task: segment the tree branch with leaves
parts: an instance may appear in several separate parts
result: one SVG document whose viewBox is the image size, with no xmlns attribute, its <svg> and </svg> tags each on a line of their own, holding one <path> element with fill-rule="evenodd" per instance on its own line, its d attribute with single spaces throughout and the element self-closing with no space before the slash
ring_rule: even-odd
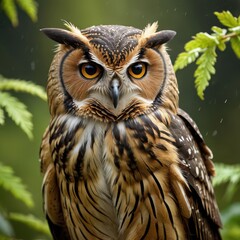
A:
<svg viewBox="0 0 240 240">
<path fill-rule="evenodd" d="M 197 68 L 194 73 L 195 80 L 195 84 L 197 91 L 198 96 L 202 99 L 204 99 L 204 91 L 209 84 L 211 77 L 216 71 L 214 66 L 216 62 L 217 58 L 217 49 L 223 52 L 226 48 L 226 43 L 230 42 L 232 49 L 238 58 L 240 58 L 240 15 L 238 18 L 233 16 L 229 11 L 225 11 L 221 12 L 214 12 L 221 24 L 228 28 L 222 28 L 215 26 L 212 27 L 212 34 L 201 32 L 196 34 L 193 39 L 186 43 L 184 47 L 185 51 L 179 54 L 175 62 L 174 67 L 175 71 L 179 70 L 184 68 L 190 64 L 196 61 Z"/>
</svg>

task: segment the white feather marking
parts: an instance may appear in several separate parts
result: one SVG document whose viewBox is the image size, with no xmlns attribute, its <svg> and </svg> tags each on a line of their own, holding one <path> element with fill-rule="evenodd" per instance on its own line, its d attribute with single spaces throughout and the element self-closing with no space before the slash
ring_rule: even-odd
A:
<svg viewBox="0 0 240 240">
<path fill-rule="evenodd" d="M 153 34 L 156 33 L 158 26 L 158 22 L 154 22 L 153 24 L 148 24 L 143 31 L 142 36 L 143 38 L 147 38 Z"/>
<path fill-rule="evenodd" d="M 75 128 L 80 121 L 78 117 L 74 117 L 74 116 L 67 115 L 67 119 L 68 117 L 66 124 L 68 131 L 70 132 L 74 130 L 75 130 Z"/>
<path fill-rule="evenodd" d="M 125 124 L 123 122 L 119 122 L 117 126 L 118 126 L 119 132 L 121 132 L 121 134 L 124 138 L 126 131 Z"/>
</svg>

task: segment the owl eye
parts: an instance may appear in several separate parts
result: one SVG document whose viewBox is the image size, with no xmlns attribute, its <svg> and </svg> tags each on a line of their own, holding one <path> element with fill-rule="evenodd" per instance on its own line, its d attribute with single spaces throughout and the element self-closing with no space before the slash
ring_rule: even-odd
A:
<svg viewBox="0 0 240 240">
<path fill-rule="evenodd" d="M 139 63 L 135 63 L 131 65 L 128 69 L 128 74 L 135 79 L 141 79 L 146 74 L 147 70 L 147 64 L 142 62 L 137 62 Z"/>
<path fill-rule="evenodd" d="M 98 65 L 96 63 L 90 62 L 88 63 L 84 63 L 79 65 L 79 70 L 82 76 L 87 79 L 90 80 L 94 79 L 98 77 L 99 77 L 102 72 L 102 68 Z"/>
</svg>

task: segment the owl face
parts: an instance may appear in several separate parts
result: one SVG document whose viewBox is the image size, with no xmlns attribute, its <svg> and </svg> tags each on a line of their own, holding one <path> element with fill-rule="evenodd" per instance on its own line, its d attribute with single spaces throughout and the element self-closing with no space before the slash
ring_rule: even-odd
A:
<svg viewBox="0 0 240 240">
<path fill-rule="evenodd" d="M 50 76 L 49 81 L 56 81 L 60 84 L 53 84 L 49 83 L 50 86 L 54 85 L 56 93 L 56 85 L 60 94 L 58 92 L 58 99 L 61 94 L 64 102 L 70 102 L 75 109 L 79 109 L 84 106 L 96 103 L 116 116 L 123 112 L 125 108 L 137 102 L 141 102 L 147 105 L 151 105 L 159 101 L 164 99 L 164 90 L 166 93 L 167 79 L 172 71 L 166 71 L 169 67 L 169 60 L 163 44 L 170 40 L 176 33 L 172 31 L 164 31 L 156 32 L 157 23 L 147 26 L 143 31 L 135 28 L 115 25 L 96 26 L 85 29 L 81 31 L 72 25 L 68 24 L 69 31 L 61 29 L 41 29 L 45 34 L 52 39 L 60 43 L 57 54 L 53 62 L 55 71 L 54 78 Z"/>
</svg>

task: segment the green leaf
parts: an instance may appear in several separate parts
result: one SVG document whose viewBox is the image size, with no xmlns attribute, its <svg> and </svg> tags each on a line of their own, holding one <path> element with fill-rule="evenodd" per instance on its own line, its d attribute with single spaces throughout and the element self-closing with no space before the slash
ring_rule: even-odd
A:
<svg viewBox="0 0 240 240">
<path fill-rule="evenodd" d="M 29 138 L 32 138 L 32 127 L 33 129 L 32 120 L 31 122 L 32 117 L 31 113 L 27 111 L 27 109 L 25 105 L 17 99 L 9 94 L 9 93 L 4 92 L 0 92 L 0 107 L 6 108 L 5 109 L 11 119 L 26 133 Z"/>
<path fill-rule="evenodd" d="M 3 10 L 11 22 L 13 26 L 17 26 L 18 24 L 18 19 L 17 12 L 14 0 L 2 0 L 2 4 L 1 5 Z"/>
<path fill-rule="evenodd" d="M 192 50 L 192 51 L 180 53 L 177 58 L 174 65 L 174 70 L 177 71 L 178 69 L 182 69 L 184 68 L 191 63 L 194 62 L 199 55 L 199 52 L 202 50 L 199 48 L 195 49 Z"/>
<path fill-rule="evenodd" d="M 225 42 L 222 41 L 221 40 L 217 46 L 220 51 L 224 51 L 226 49 L 226 45 Z"/>
<path fill-rule="evenodd" d="M 218 44 L 218 39 L 214 36 L 211 35 L 207 33 L 199 32 L 201 33 L 195 34 L 197 35 L 193 37 L 195 38 L 187 43 L 186 42 L 185 49 L 186 51 L 190 51 L 197 48 L 205 49 L 206 48 Z"/>
<path fill-rule="evenodd" d="M 234 52 L 239 59 L 240 57 L 240 36 L 236 36 L 236 37 L 231 38 L 230 42 L 231 44 L 231 46 Z"/>
<path fill-rule="evenodd" d="M 16 198 L 20 200 L 24 203 L 29 207 L 32 207 L 33 205 L 33 200 L 31 194 L 27 191 L 25 186 L 22 182 L 22 181 L 19 177 L 15 176 L 13 171 L 11 167 L 3 165 L 0 161 L 0 186 L 1 186 L 6 190 L 10 192 Z"/>
<path fill-rule="evenodd" d="M 46 92 L 45 91 L 42 87 L 31 82 L 26 81 L 17 79 L 8 79 L 0 75 L 0 91 L 8 90 L 12 90 L 17 91 L 28 93 L 34 96 L 37 96 L 45 101 L 47 100 Z"/>
<path fill-rule="evenodd" d="M 32 21 L 36 21 L 37 19 L 37 5 L 35 1 L 33 0 L 17 0 L 18 5 L 21 7 L 23 11 L 27 13 L 27 14 L 31 19 Z"/>
<path fill-rule="evenodd" d="M 23 223 L 36 230 L 49 236 L 51 236 L 48 225 L 47 225 L 46 221 L 43 221 L 39 219 L 32 215 L 25 215 L 17 213 L 10 213 L 10 219 Z"/>
<path fill-rule="evenodd" d="M 220 28 L 216 26 L 214 26 L 210 29 L 215 33 L 221 35 L 223 35 L 227 33 L 227 30 L 225 29 Z"/>
<path fill-rule="evenodd" d="M 225 26 L 230 27 L 235 27 L 239 25 L 238 19 L 231 14 L 231 12 L 227 11 L 222 11 L 224 12 L 219 13 L 221 12 L 214 12 L 214 13 L 217 17 L 220 22 Z"/>
<path fill-rule="evenodd" d="M 216 61 L 216 58 L 217 56 L 215 51 L 216 47 L 214 46 L 206 49 L 204 53 L 199 58 L 196 63 L 198 66 L 194 74 L 195 80 L 195 85 L 197 89 L 197 93 L 200 98 L 203 99 L 204 99 L 204 91 L 209 84 L 209 81 L 211 77 L 211 74 L 215 74 L 215 70 L 214 65 Z"/>
</svg>

